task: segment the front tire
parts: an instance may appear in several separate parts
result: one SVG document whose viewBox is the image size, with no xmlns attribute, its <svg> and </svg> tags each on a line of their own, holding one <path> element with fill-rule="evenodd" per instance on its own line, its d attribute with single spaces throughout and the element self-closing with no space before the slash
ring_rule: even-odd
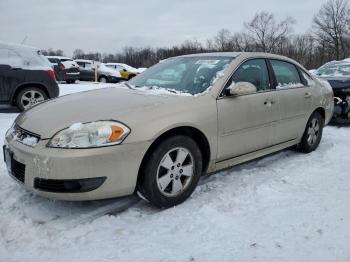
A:
<svg viewBox="0 0 350 262">
<path fill-rule="evenodd" d="M 321 140 L 323 131 L 324 123 L 324 119 L 320 113 L 316 112 L 314 112 L 309 119 L 307 124 L 301 141 L 297 148 L 298 148 L 298 150 L 304 153 L 309 153 L 317 149 Z"/>
<path fill-rule="evenodd" d="M 199 181 L 202 171 L 202 154 L 196 142 L 191 137 L 179 136 L 170 137 L 159 144 L 151 154 L 146 163 L 142 168 L 140 174 L 141 178 L 138 184 L 138 190 L 140 194 L 157 207 L 166 208 L 174 206 L 182 203 L 191 195 Z"/>
<path fill-rule="evenodd" d="M 26 110 L 39 103 L 44 101 L 48 98 L 45 92 L 42 90 L 36 87 L 29 87 L 25 88 L 19 92 L 16 98 L 16 104 L 18 108 L 22 111 Z"/>
</svg>

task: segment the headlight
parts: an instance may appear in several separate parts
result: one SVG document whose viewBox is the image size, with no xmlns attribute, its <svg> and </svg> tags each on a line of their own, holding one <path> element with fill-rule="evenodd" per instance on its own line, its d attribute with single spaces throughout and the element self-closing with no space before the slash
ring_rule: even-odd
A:
<svg viewBox="0 0 350 262">
<path fill-rule="evenodd" d="M 130 132 L 129 128 L 121 123 L 116 121 L 95 121 L 97 122 L 83 123 L 77 123 L 70 126 L 70 127 L 58 132 L 58 133 L 53 136 L 47 145 L 48 147 L 61 148 L 91 148 L 107 146 L 116 145 L 121 143 L 127 137 Z"/>
<path fill-rule="evenodd" d="M 14 128 L 15 124 L 15 121 L 10 128 L 6 131 L 5 138 L 7 138 L 11 136 L 12 139 L 13 137 L 15 132 Z"/>
</svg>

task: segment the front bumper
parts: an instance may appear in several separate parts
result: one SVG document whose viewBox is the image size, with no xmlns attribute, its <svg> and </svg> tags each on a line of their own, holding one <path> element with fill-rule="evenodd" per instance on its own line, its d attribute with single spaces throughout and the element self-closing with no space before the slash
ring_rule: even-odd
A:
<svg viewBox="0 0 350 262">
<path fill-rule="evenodd" d="M 47 140 L 41 140 L 34 148 L 23 144 L 14 140 L 5 140 L 5 146 L 8 153 L 7 160 L 7 165 L 11 170 L 11 163 L 9 163 L 9 154 L 17 165 L 19 164 L 23 173 L 23 182 L 15 176 L 13 171 L 11 171 L 12 176 L 27 189 L 41 196 L 56 199 L 72 201 L 91 200 L 103 199 L 124 196 L 132 194 L 135 190 L 139 168 L 143 157 L 150 143 L 146 142 L 89 149 L 59 149 L 46 147 Z M 52 192 L 45 190 L 39 190 L 37 185 L 38 181 L 90 181 L 97 178 L 105 178 L 97 188 L 83 192 L 77 190 L 73 192 Z"/>
</svg>

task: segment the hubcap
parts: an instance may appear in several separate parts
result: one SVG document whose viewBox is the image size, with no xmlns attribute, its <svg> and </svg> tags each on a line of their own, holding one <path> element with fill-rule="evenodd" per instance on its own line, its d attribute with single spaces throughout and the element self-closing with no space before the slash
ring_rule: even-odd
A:
<svg viewBox="0 0 350 262">
<path fill-rule="evenodd" d="M 45 100 L 43 96 L 40 92 L 33 90 L 32 90 L 24 93 L 21 98 L 21 104 L 23 105 L 24 109 L 27 109 Z"/>
<path fill-rule="evenodd" d="M 158 167 L 157 176 L 157 184 L 158 188 L 163 195 L 173 197 L 181 194 L 189 185 L 193 177 L 194 171 L 194 159 L 192 155 L 188 149 L 181 147 L 177 147 L 167 152 L 163 157 Z"/>
<path fill-rule="evenodd" d="M 102 77 L 100 80 L 100 82 L 105 83 L 107 82 L 106 78 Z"/>
<path fill-rule="evenodd" d="M 312 119 L 312 120 L 309 124 L 308 129 L 308 133 L 307 140 L 310 146 L 314 145 L 316 143 L 319 135 L 320 128 L 319 121 L 315 118 L 316 119 Z"/>
</svg>

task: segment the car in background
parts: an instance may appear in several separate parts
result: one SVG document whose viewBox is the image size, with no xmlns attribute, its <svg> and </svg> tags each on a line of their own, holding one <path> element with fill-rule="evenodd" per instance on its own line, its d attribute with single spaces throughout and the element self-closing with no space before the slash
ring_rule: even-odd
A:
<svg viewBox="0 0 350 262">
<path fill-rule="evenodd" d="M 59 89 L 54 72 L 47 58 L 43 55 L 41 53 L 39 49 L 22 45 L 0 42 L 0 104 L 6 104 L 12 106 L 17 106 L 22 111 L 28 109 L 33 106 L 50 98 L 56 98 L 59 94 Z"/>
<path fill-rule="evenodd" d="M 78 59 L 73 60 L 79 65 L 80 77 L 79 79 L 83 81 L 95 81 L 95 62 L 92 60 Z"/>
<path fill-rule="evenodd" d="M 67 57 L 59 56 L 46 56 L 50 62 L 53 66 L 56 75 L 57 81 L 64 81 L 69 84 L 74 83 L 75 83 L 77 79 L 78 81 L 80 77 L 79 65 L 72 59 Z"/>
<path fill-rule="evenodd" d="M 106 63 L 106 66 L 110 68 L 112 68 L 120 72 L 121 75 L 123 79 L 128 80 L 129 80 L 137 75 L 143 71 L 145 70 L 143 69 L 137 69 L 133 67 L 126 64 L 120 63 Z"/>
<path fill-rule="evenodd" d="M 321 140 L 323 127 L 327 125 L 333 113 L 333 92 L 319 80 L 309 75 L 304 67 L 292 60 L 282 56 L 260 53 L 211 53 L 175 57 L 155 65 L 143 73 L 124 83 L 125 87 L 107 88 L 64 96 L 35 107 L 18 116 L 12 128 L 6 133 L 4 153 L 9 173 L 27 189 L 42 196 L 57 199 L 77 201 L 102 199 L 130 195 L 135 193 L 159 207 L 170 207 L 181 203 L 191 196 L 202 176 L 294 146 L 301 152 L 310 153 L 318 148 Z M 27 139 L 16 136 L 18 130 L 24 130 Z M 172 78 L 170 72 L 177 72 Z"/>
<path fill-rule="evenodd" d="M 76 63 L 79 65 L 80 71 L 80 80 L 87 81 L 95 81 L 95 68 L 97 68 L 97 78 L 98 82 L 111 83 L 117 83 L 124 79 L 122 78 L 121 74 L 117 71 L 111 68 L 102 63 L 96 62 L 92 60 L 79 59 L 75 59 Z"/>
<path fill-rule="evenodd" d="M 350 124 L 350 59 L 346 59 L 339 61 L 333 61 L 326 64 L 321 67 L 314 72 L 313 73 L 315 76 L 321 79 L 327 80 L 333 89 L 335 101 L 335 108 L 333 117 L 332 122 L 336 124 Z"/>
</svg>

